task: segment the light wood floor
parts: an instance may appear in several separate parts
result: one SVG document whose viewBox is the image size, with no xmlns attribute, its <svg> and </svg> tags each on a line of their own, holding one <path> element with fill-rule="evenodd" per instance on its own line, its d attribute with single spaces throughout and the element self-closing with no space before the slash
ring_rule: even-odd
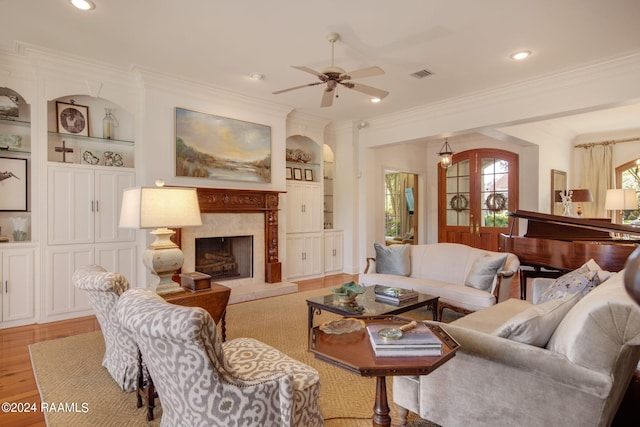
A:
<svg viewBox="0 0 640 427">
<path fill-rule="evenodd" d="M 31 325 L 0 330 L 0 402 L 35 403 L 39 408 L 40 398 L 32 369 L 28 348 L 30 344 L 99 330 L 99 324 L 94 316 L 88 316 L 64 321 L 35 325 Z M 45 426 L 44 417 L 41 412 L 7 413 L 3 411 L 0 415 L 0 426 L 20 427 L 25 426 Z M 298 282 L 299 292 L 338 285 L 356 279 L 355 275 L 339 274 L 318 279 L 307 280 Z"/>
</svg>

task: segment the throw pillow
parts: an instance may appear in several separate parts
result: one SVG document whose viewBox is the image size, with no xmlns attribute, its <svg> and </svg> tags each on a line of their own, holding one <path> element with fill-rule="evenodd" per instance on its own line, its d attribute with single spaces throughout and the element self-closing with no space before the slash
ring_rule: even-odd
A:
<svg viewBox="0 0 640 427">
<path fill-rule="evenodd" d="M 465 281 L 465 285 L 481 290 L 489 291 L 498 272 L 503 266 L 507 258 L 507 254 L 501 255 L 487 255 L 477 258 L 474 262 L 470 271 L 469 272 Z"/>
<path fill-rule="evenodd" d="M 410 257 L 410 245 L 406 244 L 402 245 L 396 245 L 384 246 L 378 243 L 374 243 L 374 247 L 376 254 L 376 273 L 387 274 L 392 274 L 404 276 L 409 276 L 411 272 Z"/>
<path fill-rule="evenodd" d="M 537 304 L 541 304 L 562 297 L 566 294 L 572 294 L 577 293 L 581 296 L 585 295 L 591 290 L 601 283 L 597 271 L 590 271 L 586 265 L 583 266 L 560 277 L 550 284 L 540 297 Z"/>
<path fill-rule="evenodd" d="M 542 304 L 534 305 L 518 314 L 514 316 L 493 332 L 494 335 L 522 343 L 542 347 L 546 345 L 555 330 L 565 316 L 581 297 L 579 294 L 566 294 L 562 297 Z"/>
</svg>

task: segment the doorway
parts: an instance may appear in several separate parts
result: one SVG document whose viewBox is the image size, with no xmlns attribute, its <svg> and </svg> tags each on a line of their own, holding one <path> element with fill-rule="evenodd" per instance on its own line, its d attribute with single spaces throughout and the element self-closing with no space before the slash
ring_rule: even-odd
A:
<svg viewBox="0 0 640 427">
<path fill-rule="evenodd" d="M 506 151 L 494 149 L 478 149 L 454 154 L 451 167 L 447 169 L 439 167 L 438 180 L 438 204 L 439 242 L 459 243 L 487 250 L 498 251 L 499 233 L 508 233 L 512 220 L 506 213 L 515 211 L 518 206 L 518 154 Z"/>
<path fill-rule="evenodd" d="M 412 244 L 417 244 L 418 219 L 418 175 L 405 172 L 386 170 L 384 174 L 385 180 L 384 184 L 385 240 L 386 245 L 407 243 Z"/>
</svg>

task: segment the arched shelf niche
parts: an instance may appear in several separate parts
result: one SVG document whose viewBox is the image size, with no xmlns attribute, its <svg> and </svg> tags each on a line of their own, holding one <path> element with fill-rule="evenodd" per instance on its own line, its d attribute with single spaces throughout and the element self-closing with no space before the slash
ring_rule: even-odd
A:
<svg viewBox="0 0 640 427">
<path fill-rule="evenodd" d="M 31 118 L 31 107 L 20 93 L 8 87 L 0 87 L 0 173 L 9 174 L 0 190 L 0 236 L 6 236 L 11 242 L 13 229 L 10 218 L 21 217 L 27 217 L 25 241 L 31 240 L 31 220 L 30 222 L 32 185 L 31 173 L 32 169 L 31 158 L 32 143 Z"/>
<path fill-rule="evenodd" d="M 130 168 L 135 168 L 134 143 L 134 117 L 130 112 L 115 103 L 103 98 L 98 98 L 87 95 L 78 94 L 59 97 L 48 102 L 47 115 L 48 142 L 47 147 L 47 159 L 51 162 L 56 162 Z M 105 117 L 109 111 L 112 117 L 105 121 Z"/>
<path fill-rule="evenodd" d="M 291 135 L 286 140 L 286 155 L 287 179 L 293 180 L 320 183 L 322 178 L 322 168 L 323 156 L 321 146 L 312 139 L 308 137 L 300 135 Z"/>
</svg>

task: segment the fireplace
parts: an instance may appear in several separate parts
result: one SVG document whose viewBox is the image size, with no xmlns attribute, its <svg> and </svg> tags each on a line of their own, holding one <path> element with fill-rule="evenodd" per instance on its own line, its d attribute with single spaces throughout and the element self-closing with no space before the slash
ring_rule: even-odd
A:
<svg viewBox="0 0 640 427">
<path fill-rule="evenodd" d="M 243 236 L 205 237 L 195 239 L 195 270 L 210 275 L 213 280 L 220 281 L 224 280 L 248 278 L 253 277 L 253 236 Z"/>
<path fill-rule="evenodd" d="M 252 277 L 254 282 L 276 283 L 281 281 L 281 264 L 278 258 L 278 212 L 279 192 L 275 191 L 219 189 L 205 188 L 197 188 L 198 196 L 203 223 L 202 227 L 192 227 L 178 230 L 175 238 L 176 242 L 182 249 L 185 255 L 183 271 L 195 271 L 195 238 L 208 237 L 254 235 L 254 240 Z"/>
</svg>

